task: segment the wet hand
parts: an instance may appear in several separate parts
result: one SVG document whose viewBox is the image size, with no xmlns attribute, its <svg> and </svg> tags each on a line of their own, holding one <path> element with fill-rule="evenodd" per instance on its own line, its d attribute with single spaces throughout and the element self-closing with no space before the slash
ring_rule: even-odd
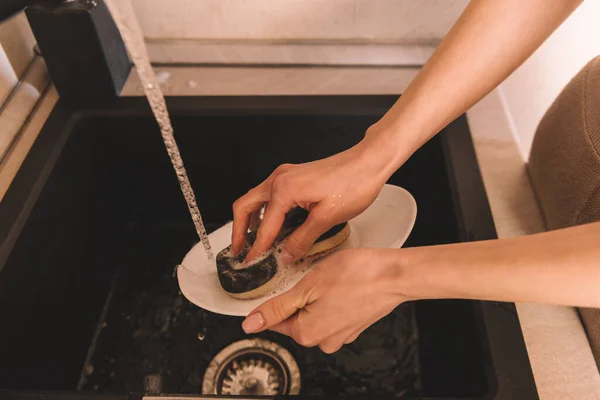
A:
<svg viewBox="0 0 600 400">
<path fill-rule="evenodd" d="M 279 167 L 263 182 L 236 201 L 233 207 L 233 221 L 232 244 L 234 253 L 238 253 L 242 250 L 249 225 L 264 204 L 266 211 L 257 232 L 257 238 L 246 259 L 251 260 L 270 247 L 282 226 L 286 212 L 298 206 L 310 211 L 307 220 L 286 239 L 284 246 L 283 261 L 290 262 L 298 259 L 306 253 L 318 237 L 334 226 L 347 221 L 363 212 L 375 199 L 386 181 L 396 168 L 392 166 L 393 155 L 387 158 L 381 150 L 364 140 L 353 148 L 325 159 L 298 165 L 286 164 Z"/>
<path fill-rule="evenodd" d="M 291 337 L 301 345 L 308 347 L 318 346 L 326 353 L 336 352 L 345 344 L 352 342 L 368 327 L 391 312 L 401 303 L 408 298 L 399 291 L 400 268 L 398 264 L 398 250 L 384 249 L 349 249 L 335 253 L 319 262 L 311 272 L 289 291 L 266 302 L 251 313 L 242 324 L 247 334 L 268 330 L 273 330 Z"/>
</svg>

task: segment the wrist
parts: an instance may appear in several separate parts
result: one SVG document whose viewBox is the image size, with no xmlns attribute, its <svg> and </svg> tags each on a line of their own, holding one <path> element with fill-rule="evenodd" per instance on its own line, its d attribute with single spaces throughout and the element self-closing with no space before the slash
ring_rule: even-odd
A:
<svg viewBox="0 0 600 400">
<path fill-rule="evenodd" d="M 392 294 L 400 299 L 400 302 L 418 300 L 424 299 L 424 286 L 423 278 L 419 272 L 424 266 L 420 265 L 421 261 L 418 261 L 413 253 L 413 248 L 405 249 L 380 249 L 381 253 L 378 259 L 382 268 L 382 272 L 384 284 L 379 290 L 383 292 Z"/>
<path fill-rule="evenodd" d="M 395 271 L 392 280 L 396 293 L 408 300 L 418 300 L 460 297 L 446 285 L 445 281 L 453 281 L 452 275 L 459 273 L 452 266 L 451 254 L 443 254 L 448 246 L 428 246 L 392 250 L 391 261 L 391 270 Z"/>
<path fill-rule="evenodd" d="M 367 131 L 364 138 L 356 147 L 359 148 L 364 159 L 372 160 L 377 171 L 386 176 L 386 180 L 409 158 L 416 149 L 407 139 L 408 139 L 401 131 L 390 125 L 379 122 L 370 127 Z"/>
</svg>

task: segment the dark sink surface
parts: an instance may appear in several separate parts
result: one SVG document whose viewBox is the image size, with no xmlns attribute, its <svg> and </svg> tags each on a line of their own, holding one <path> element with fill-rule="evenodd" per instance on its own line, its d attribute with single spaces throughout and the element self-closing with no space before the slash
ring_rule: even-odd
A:
<svg viewBox="0 0 600 400">
<path fill-rule="evenodd" d="M 179 292 L 173 273 L 173 268 L 189 248 L 187 243 L 194 240 L 195 231 L 186 224 L 181 226 L 142 226 L 130 229 L 124 244 L 123 258 L 118 261 L 106 315 L 101 321 L 93 353 L 84 370 L 90 372 L 81 383 L 81 389 L 115 393 L 133 391 L 143 392 L 145 376 L 160 376 L 162 391 L 169 393 L 200 393 L 205 370 L 214 356 L 229 344 L 247 337 L 241 329 L 242 319 L 214 314 L 201 309 L 187 301 Z M 292 353 L 302 372 L 302 393 L 309 395 L 361 394 L 418 394 L 417 334 L 411 304 L 405 304 L 363 334 L 359 340 L 333 355 L 326 355 L 317 348 L 305 349 L 295 344 L 291 339 L 275 333 L 265 333 L 258 336 L 281 344 Z"/>
<path fill-rule="evenodd" d="M 0 388 L 12 390 L 11 395 L 25 391 L 60 391 L 83 396 L 96 391 L 120 397 L 143 392 L 145 375 L 161 374 L 164 393 L 200 394 L 205 366 L 227 344 L 245 337 L 240 327 L 241 319 L 213 314 L 190 304 L 178 291 L 177 281 L 171 276 L 174 267 L 198 240 L 156 126 L 143 99 L 121 99 L 112 105 L 80 110 L 59 103 L 0 206 L 0 314 L 3 322 L 0 331 Z M 303 395 L 375 395 L 441 398 L 517 398 L 537 398 L 514 306 L 507 304 L 439 300 L 404 304 L 338 353 L 328 356 L 315 349 L 304 349 L 285 337 L 271 332 L 261 335 L 288 348 L 301 368 Z M 214 229 L 231 219 L 231 202 L 270 174 L 279 164 L 304 162 L 322 158 L 353 146 L 393 101 L 393 97 L 367 97 L 170 99 L 175 134 L 208 229 Z M 409 189 L 419 205 L 417 221 L 406 246 L 418 246 L 494 238 L 494 230 L 465 120 L 463 116 L 416 153 L 388 182 Z"/>
</svg>

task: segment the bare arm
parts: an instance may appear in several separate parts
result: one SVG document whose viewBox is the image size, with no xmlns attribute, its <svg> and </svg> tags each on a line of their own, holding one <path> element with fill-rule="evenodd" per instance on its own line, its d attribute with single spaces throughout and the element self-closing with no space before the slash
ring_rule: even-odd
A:
<svg viewBox="0 0 600 400">
<path fill-rule="evenodd" d="M 432 56 L 398 101 L 389 111 L 371 130 L 377 150 L 388 149 L 388 173 L 392 173 L 417 149 L 425 142 L 490 92 L 524 62 L 578 6 L 583 0 L 505 0 L 501 1 L 487 0 L 473 0 L 438 47 Z"/>
<path fill-rule="evenodd" d="M 327 352 L 334 352 L 345 343 L 352 342 L 365 329 L 390 312 L 403 301 L 436 298 L 462 298 L 503 301 L 525 301 L 600 308 L 600 222 L 581 226 L 519 238 L 406 249 L 350 249 L 339 252 L 322 261 L 314 270 L 289 291 L 266 302 L 248 316 L 243 325 L 247 333 L 270 329 L 288 335 L 307 347 L 317 345 Z M 365 139 L 342 158 L 337 156 L 308 166 L 291 167 L 273 178 L 282 177 L 293 199 L 296 188 L 312 196 L 306 205 L 320 205 L 330 196 L 337 180 L 350 182 L 352 188 L 344 202 L 352 204 L 351 192 L 361 193 L 354 212 L 364 206 L 373 188 L 361 191 L 362 179 L 366 176 L 365 182 L 381 184 L 426 141 L 494 88 L 525 60 L 571 13 L 582 2 L 578 0 L 473 0 L 423 69 L 389 112 L 367 132 Z M 324 184 L 319 190 L 311 191 L 311 185 L 301 185 L 302 180 Z M 260 228 L 267 231 L 280 227 L 266 224 Z M 338 171 L 334 167 L 339 160 L 346 161 Z M 310 242 L 299 235 L 293 242 Z M 349 165 L 354 175 L 343 175 Z M 333 171 L 328 182 L 323 171 Z M 349 215 L 344 213 L 334 215 L 338 220 Z M 321 215 L 318 220 L 322 222 L 328 220 Z"/>
<path fill-rule="evenodd" d="M 238 252 L 243 246 L 250 216 L 268 201 L 269 206 L 258 232 L 258 238 L 247 258 L 251 259 L 269 247 L 281 227 L 284 214 L 293 207 L 300 206 L 310 211 L 309 220 L 286 240 L 285 249 L 286 259 L 300 258 L 319 236 L 337 223 L 348 220 L 361 213 L 373 200 L 385 182 L 422 144 L 493 89 L 523 62 L 572 12 L 582 0 L 473 0 L 403 95 L 382 119 L 370 128 L 362 142 L 347 151 L 325 159 L 306 164 L 288 165 L 277 169 L 268 179 L 239 199 L 234 206 L 234 220 L 232 240 L 234 251 Z"/>
<path fill-rule="evenodd" d="M 394 264 L 398 267 L 397 284 L 404 296 L 412 299 L 441 298 L 461 298 L 517 302 L 533 302 L 588 307 L 600 307 L 600 222 L 524 237 L 423 248 L 404 249 L 403 253 L 396 252 Z"/>
<path fill-rule="evenodd" d="M 587 307 L 600 307 L 600 222 L 524 237 L 489 241 L 400 249 L 352 249 L 341 251 L 325 259 L 308 275 L 289 291 L 266 302 L 250 314 L 242 326 L 248 333 L 269 329 L 290 336 L 304 346 L 317 346 L 329 353 L 337 351 L 342 345 L 353 341 L 372 324 L 389 313 L 402 302 L 412 300 L 457 298 L 517 302 L 534 302 Z"/>
</svg>

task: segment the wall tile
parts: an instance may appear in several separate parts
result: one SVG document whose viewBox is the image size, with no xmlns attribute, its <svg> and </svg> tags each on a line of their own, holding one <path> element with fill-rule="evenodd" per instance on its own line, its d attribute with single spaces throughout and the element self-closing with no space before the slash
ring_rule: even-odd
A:
<svg viewBox="0 0 600 400">
<path fill-rule="evenodd" d="M 3 104 L 9 94 L 12 90 L 14 86 L 17 82 L 17 78 L 15 73 L 5 52 L 0 42 L 0 104 Z"/>
<path fill-rule="evenodd" d="M 419 66 L 424 64 L 434 51 L 435 47 L 430 45 L 370 44 L 318 44 L 314 43 L 304 44 L 287 44 L 233 43 L 208 43 L 204 41 L 188 40 L 150 40 L 147 44 L 150 57 L 154 63 L 230 64 L 301 64 L 334 65 Z"/>
<path fill-rule="evenodd" d="M 162 0 L 133 0 L 138 17 L 147 37 L 152 38 L 204 39 L 228 39 L 291 40 L 298 39 L 313 40 L 361 40 L 427 42 L 436 41 L 442 38 L 466 6 L 468 0 L 249 0 L 172 0 L 167 2 Z"/>
<path fill-rule="evenodd" d="M 250 68 L 236 67 L 223 68 L 203 67 L 167 67 L 155 69 L 165 95 L 191 96 L 196 95 L 317 95 L 338 94 L 401 94 L 419 71 L 415 68 L 269 68 L 254 67 Z M 120 95 L 127 96 L 138 96 L 143 94 L 143 89 L 135 71 L 134 71 Z"/>
<path fill-rule="evenodd" d="M 35 39 L 23 12 L 0 24 L 0 42 L 6 53 L 17 76 L 21 77 L 27 66 L 31 60 L 34 54 L 33 48 L 35 44 Z"/>
</svg>

